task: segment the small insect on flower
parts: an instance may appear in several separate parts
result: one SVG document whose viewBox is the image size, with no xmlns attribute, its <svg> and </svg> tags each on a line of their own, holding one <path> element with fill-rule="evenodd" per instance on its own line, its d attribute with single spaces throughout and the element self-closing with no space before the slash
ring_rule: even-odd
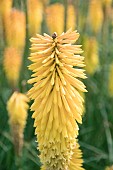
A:
<svg viewBox="0 0 113 170">
<path fill-rule="evenodd" d="M 57 33 L 55 31 L 52 35 L 52 37 L 54 40 L 57 36 Z"/>
<path fill-rule="evenodd" d="M 77 122 L 82 124 L 83 103 L 83 99 L 79 93 L 79 91 L 86 92 L 85 86 L 80 79 L 85 79 L 86 76 L 82 67 L 84 67 L 84 57 L 80 55 L 82 52 L 81 45 L 74 45 L 80 35 L 77 32 L 70 29 L 66 33 L 62 33 L 59 37 L 56 32 L 51 37 L 44 33 L 44 36 L 37 34 L 35 38 L 31 38 L 32 45 L 31 46 L 31 54 L 29 58 L 33 63 L 28 68 L 33 71 L 32 77 L 28 82 L 35 85 L 29 90 L 28 95 L 34 102 L 31 107 L 31 110 L 34 111 L 32 116 L 35 120 L 34 125 L 36 127 L 35 132 L 37 136 L 38 144 L 38 148 L 40 152 L 40 158 L 44 168 L 47 170 L 69 170 L 78 168 L 82 170 L 82 160 L 80 164 L 76 163 L 78 162 L 70 163 L 77 159 L 72 156 L 74 156 L 74 150 L 76 150 L 77 143 L 76 139 L 78 135 L 79 128 Z M 75 66 L 75 68 L 72 67 Z"/>
</svg>

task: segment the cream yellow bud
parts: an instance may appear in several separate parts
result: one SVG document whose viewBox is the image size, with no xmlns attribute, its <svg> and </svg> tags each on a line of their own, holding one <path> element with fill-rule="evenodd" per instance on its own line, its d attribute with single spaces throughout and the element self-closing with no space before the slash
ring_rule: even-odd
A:
<svg viewBox="0 0 113 170">
<path fill-rule="evenodd" d="M 9 122 L 12 134 L 14 144 L 16 153 L 17 153 L 19 156 L 22 150 L 23 142 L 23 134 L 26 123 L 27 115 L 28 106 L 27 102 L 29 101 L 26 95 L 18 92 L 14 92 L 10 98 L 7 103 L 7 108 L 9 116 Z"/>
<path fill-rule="evenodd" d="M 4 52 L 4 54 L 3 65 L 4 69 L 7 79 L 12 86 L 16 87 L 18 82 L 20 71 L 22 59 L 19 52 L 18 51 L 18 50 L 12 47 L 8 47 L 10 48 L 6 48 Z"/>
</svg>

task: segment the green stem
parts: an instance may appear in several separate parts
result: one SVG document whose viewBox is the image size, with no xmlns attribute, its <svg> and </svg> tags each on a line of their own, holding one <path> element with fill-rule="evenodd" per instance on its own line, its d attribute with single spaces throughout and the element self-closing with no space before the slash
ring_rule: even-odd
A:
<svg viewBox="0 0 113 170">
<path fill-rule="evenodd" d="M 19 156 L 15 156 L 15 162 L 17 169 L 18 170 L 22 170 L 21 159 L 21 157 Z"/>
</svg>

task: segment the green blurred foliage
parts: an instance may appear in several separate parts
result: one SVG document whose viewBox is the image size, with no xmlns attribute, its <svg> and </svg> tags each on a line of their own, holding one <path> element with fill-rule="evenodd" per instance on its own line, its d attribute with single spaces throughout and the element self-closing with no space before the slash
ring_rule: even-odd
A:
<svg viewBox="0 0 113 170">
<path fill-rule="evenodd" d="M 100 66 L 94 75 L 86 75 L 89 77 L 85 81 L 87 88 L 88 92 L 85 96 L 85 111 L 83 119 L 83 123 L 80 128 L 79 142 L 83 151 L 84 163 L 84 168 L 87 170 L 104 170 L 107 165 L 113 165 L 113 98 L 109 96 L 108 82 L 109 66 L 112 61 L 113 63 L 113 23 L 108 23 L 108 26 L 104 25 L 102 31 L 97 35 L 95 35 L 99 44 L 99 54 Z M 28 115 L 27 124 L 25 130 L 25 140 L 22 157 L 21 156 L 20 161 L 16 156 L 14 152 L 10 130 L 8 122 L 8 115 L 6 107 L 6 103 L 12 92 L 12 91 L 5 77 L 2 64 L 3 58 L 4 43 L 1 40 L 0 47 L 0 107 L 0 170 L 27 170 L 40 169 L 40 162 L 38 156 L 36 138 L 34 134 L 33 121 L 31 117 L 32 113 L 29 111 Z M 26 92 L 30 88 L 29 84 L 23 87 L 22 82 L 23 80 L 27 81 L 30 77 L 30 71 L 28 71 L 27 66 L 30 64 L 27 58 L 29 55 L 29 49 L 30 45 L 28 36 L 27 32 L 26 45 L 23 60 L 22 70 L 20 76 L 19 87 L 21 92 Z M 89 1 L 87 0 L 80 0 L 78 5 L 79 13 L 85 17 L 87 16 L 88 11 L 88 7 Z M 91 36 L 93 34 L 87 25 L 87 21 L 82 28 L 78 27 L 78 33 L 79 31 L 81 36 L 79 42 L 80 45 L 83 41 L 83 36 L 87 35 Z M 26 13 L 26 0 L 14 0 L 13 6 L 18 8 L 22 8 Z M 55 3 L 57 0 L 51 0 L 50 3 Z M 62 3 L 67 2 L 63 0 Z M 60 0 L 56 2 L 60 2 Z"/>
</svg>

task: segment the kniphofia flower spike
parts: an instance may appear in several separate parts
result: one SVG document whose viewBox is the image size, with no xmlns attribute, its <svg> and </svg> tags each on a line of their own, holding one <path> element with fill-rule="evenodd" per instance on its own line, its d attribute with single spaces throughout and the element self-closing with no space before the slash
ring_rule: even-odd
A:
<svg viewBox="0 0 113 170">
<path fill-rule="evenodd" d="M 84 65 L 84 58 L 80 55 L 82 52 L 81 45 L 74 45 L 80 35 L 77 32 L 70 29 L 66 33 L 62 33 L 59 37 L 55 32 L 51 37 L 44 33 L 44 36 L 36 34 L 36 38 L 31 38 L 32 45 L 31 46 L 31 54 L 29 58 L 33 63 L 28 68 L 33 71 L 32 78 L 28 82 L 35 85 L 29 90 L 28 94 L 34 102 L 31 107 L 31 110 L 34 111 L 33 116 L 31 116 L 35 119 L 34 126 L 36 127 L 35 132 L 37 136 L 38 143 L 38 147 L 40 152 L 40 158 L 44 168 L 47 170 L 68 170 L 74 169 L 74 163 L 72 167 L 71 161 L 76 159 L 73 158 L 75 149 L 77 145 L 76 139 L 78 135 L 78 130 L 79 130 L 77 122 L 82 124 L 82 117 L 83 99 L 80 95 L 78 91 L 86 92 L 85 86 L 80 79 L 85 79 L 86 77 L 82 68 Z M 78 169 L 82 169 L 82 162 L 78 165 Z M 75 162 L 75 167 L 76 169 L 77 162 Z M 74 65 L 77 68 L 73 68 Z"/>
</svg>

